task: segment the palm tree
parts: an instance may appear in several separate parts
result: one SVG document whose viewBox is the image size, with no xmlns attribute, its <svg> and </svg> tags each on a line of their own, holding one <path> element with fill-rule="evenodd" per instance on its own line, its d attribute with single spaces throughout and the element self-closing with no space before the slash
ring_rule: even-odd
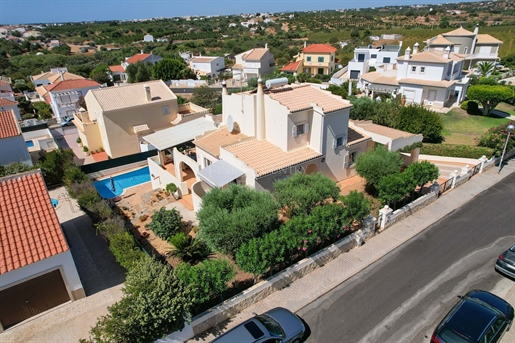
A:
<svg viewBox="0 0 515 343">
<path fill-rule="evenodd" d="M 495 70 L 495 66 L 493 62 L 483 61 L 485 62 L 480 62 L 476 63 L 475 67 L 478 72 L 479 72 L 481 77 L 487 77 Z"/>
</svg>

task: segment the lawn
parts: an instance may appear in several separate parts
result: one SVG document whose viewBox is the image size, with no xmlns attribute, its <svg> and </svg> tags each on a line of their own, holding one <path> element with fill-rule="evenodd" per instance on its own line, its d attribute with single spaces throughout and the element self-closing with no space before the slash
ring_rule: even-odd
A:
<svg viewBox="0 0 515 343">
<path fill-rule="evenodd" d="M 502 124 L 510 120 L 500 117 L 493 116 L 487 117 L 476 115 L 470 115 L 460 108 L 455 108 L 446 114 L 442 114 L 440 115 L 442 119 L 444 127 L 443 134 L 445 138 L 445 143 L 452 144 L 475 145 L 474 139 L 479 137 L 490 128 L 491 128 Z"/>
<path fill-rule="evenodd" d="M 515 116 L 515 106 L 508 104 L 503 102 L 503 103 L 498 104 L 495 109 L 496 111 L 503 112 L 507 114 Z"/>
</svg>

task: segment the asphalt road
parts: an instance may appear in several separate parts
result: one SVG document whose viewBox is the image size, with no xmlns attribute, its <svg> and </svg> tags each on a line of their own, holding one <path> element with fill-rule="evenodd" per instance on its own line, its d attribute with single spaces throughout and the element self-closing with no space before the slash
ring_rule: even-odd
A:
<svg viewBox="0 0 515 343">
<path fill-rule="evenodd" d="M 408 343 L 429 342 L 433 329 L 458 300 L 457 295 L 463 294 L 472 289 L 483 289 L 495 292 L 512 286 L 514 282 L 495 272 L 494 266 L 497 256 L 515 242 L 515 173 L 484 192 L 463 207 L 453 212 L 398 249 L 296 313 L 308 324 L 311 334 L 305 342 L 372 343 Z"/>
</svg>

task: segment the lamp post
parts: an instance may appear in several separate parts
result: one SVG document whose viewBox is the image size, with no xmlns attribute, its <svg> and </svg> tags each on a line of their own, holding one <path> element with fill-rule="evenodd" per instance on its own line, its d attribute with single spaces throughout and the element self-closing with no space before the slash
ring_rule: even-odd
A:
<svg viewBox="0 0 515 343">
<path fill-rule="evenodd" d="M 501 158 L 500 160 L 498 173 L 500 173 L 500 172 L 502 168 L 503 160 L 507 147 L 511 132 L 512 131 L 515 129 L 515 126 L 511 124 L 507 126 L 508 133 L 507 137 Z"/>
</svg>

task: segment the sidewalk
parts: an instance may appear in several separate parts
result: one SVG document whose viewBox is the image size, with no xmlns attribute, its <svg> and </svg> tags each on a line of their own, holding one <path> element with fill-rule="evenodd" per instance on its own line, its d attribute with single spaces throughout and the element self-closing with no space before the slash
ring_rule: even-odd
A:
<svg viewBox="0 0 515 343">
<path fill-rule="evenodd" d="M 263 300 L 250 306 L 229 321 L 223 328 L 224 332 L 253 316 L 253 313 L 261 313 L 278 306 L 284 307 L 294 312 L 298 311 L 392 251 L 456 209 L 462 206 L 480 193 L 494 185 L 515 171 L 515 160 L 511 160 L 498 175 L 496 166 L 481 174 L 475 176 L 465 184 L 449 192 L 433 203 L 387 229 L 369 240 L 362 246 L 341 255 L 330 262 L 291 284 L 287 287 L 272 294 Z M 193 338 L 188 342 L 208 342 L 214 339 L 214 334 L 206 334 Z M 506 300 L 515 306 L 515 284 L 508 293 Z M 503 340 L 505 342 L 515 342 L 515 326 Z"/>
</svg>

